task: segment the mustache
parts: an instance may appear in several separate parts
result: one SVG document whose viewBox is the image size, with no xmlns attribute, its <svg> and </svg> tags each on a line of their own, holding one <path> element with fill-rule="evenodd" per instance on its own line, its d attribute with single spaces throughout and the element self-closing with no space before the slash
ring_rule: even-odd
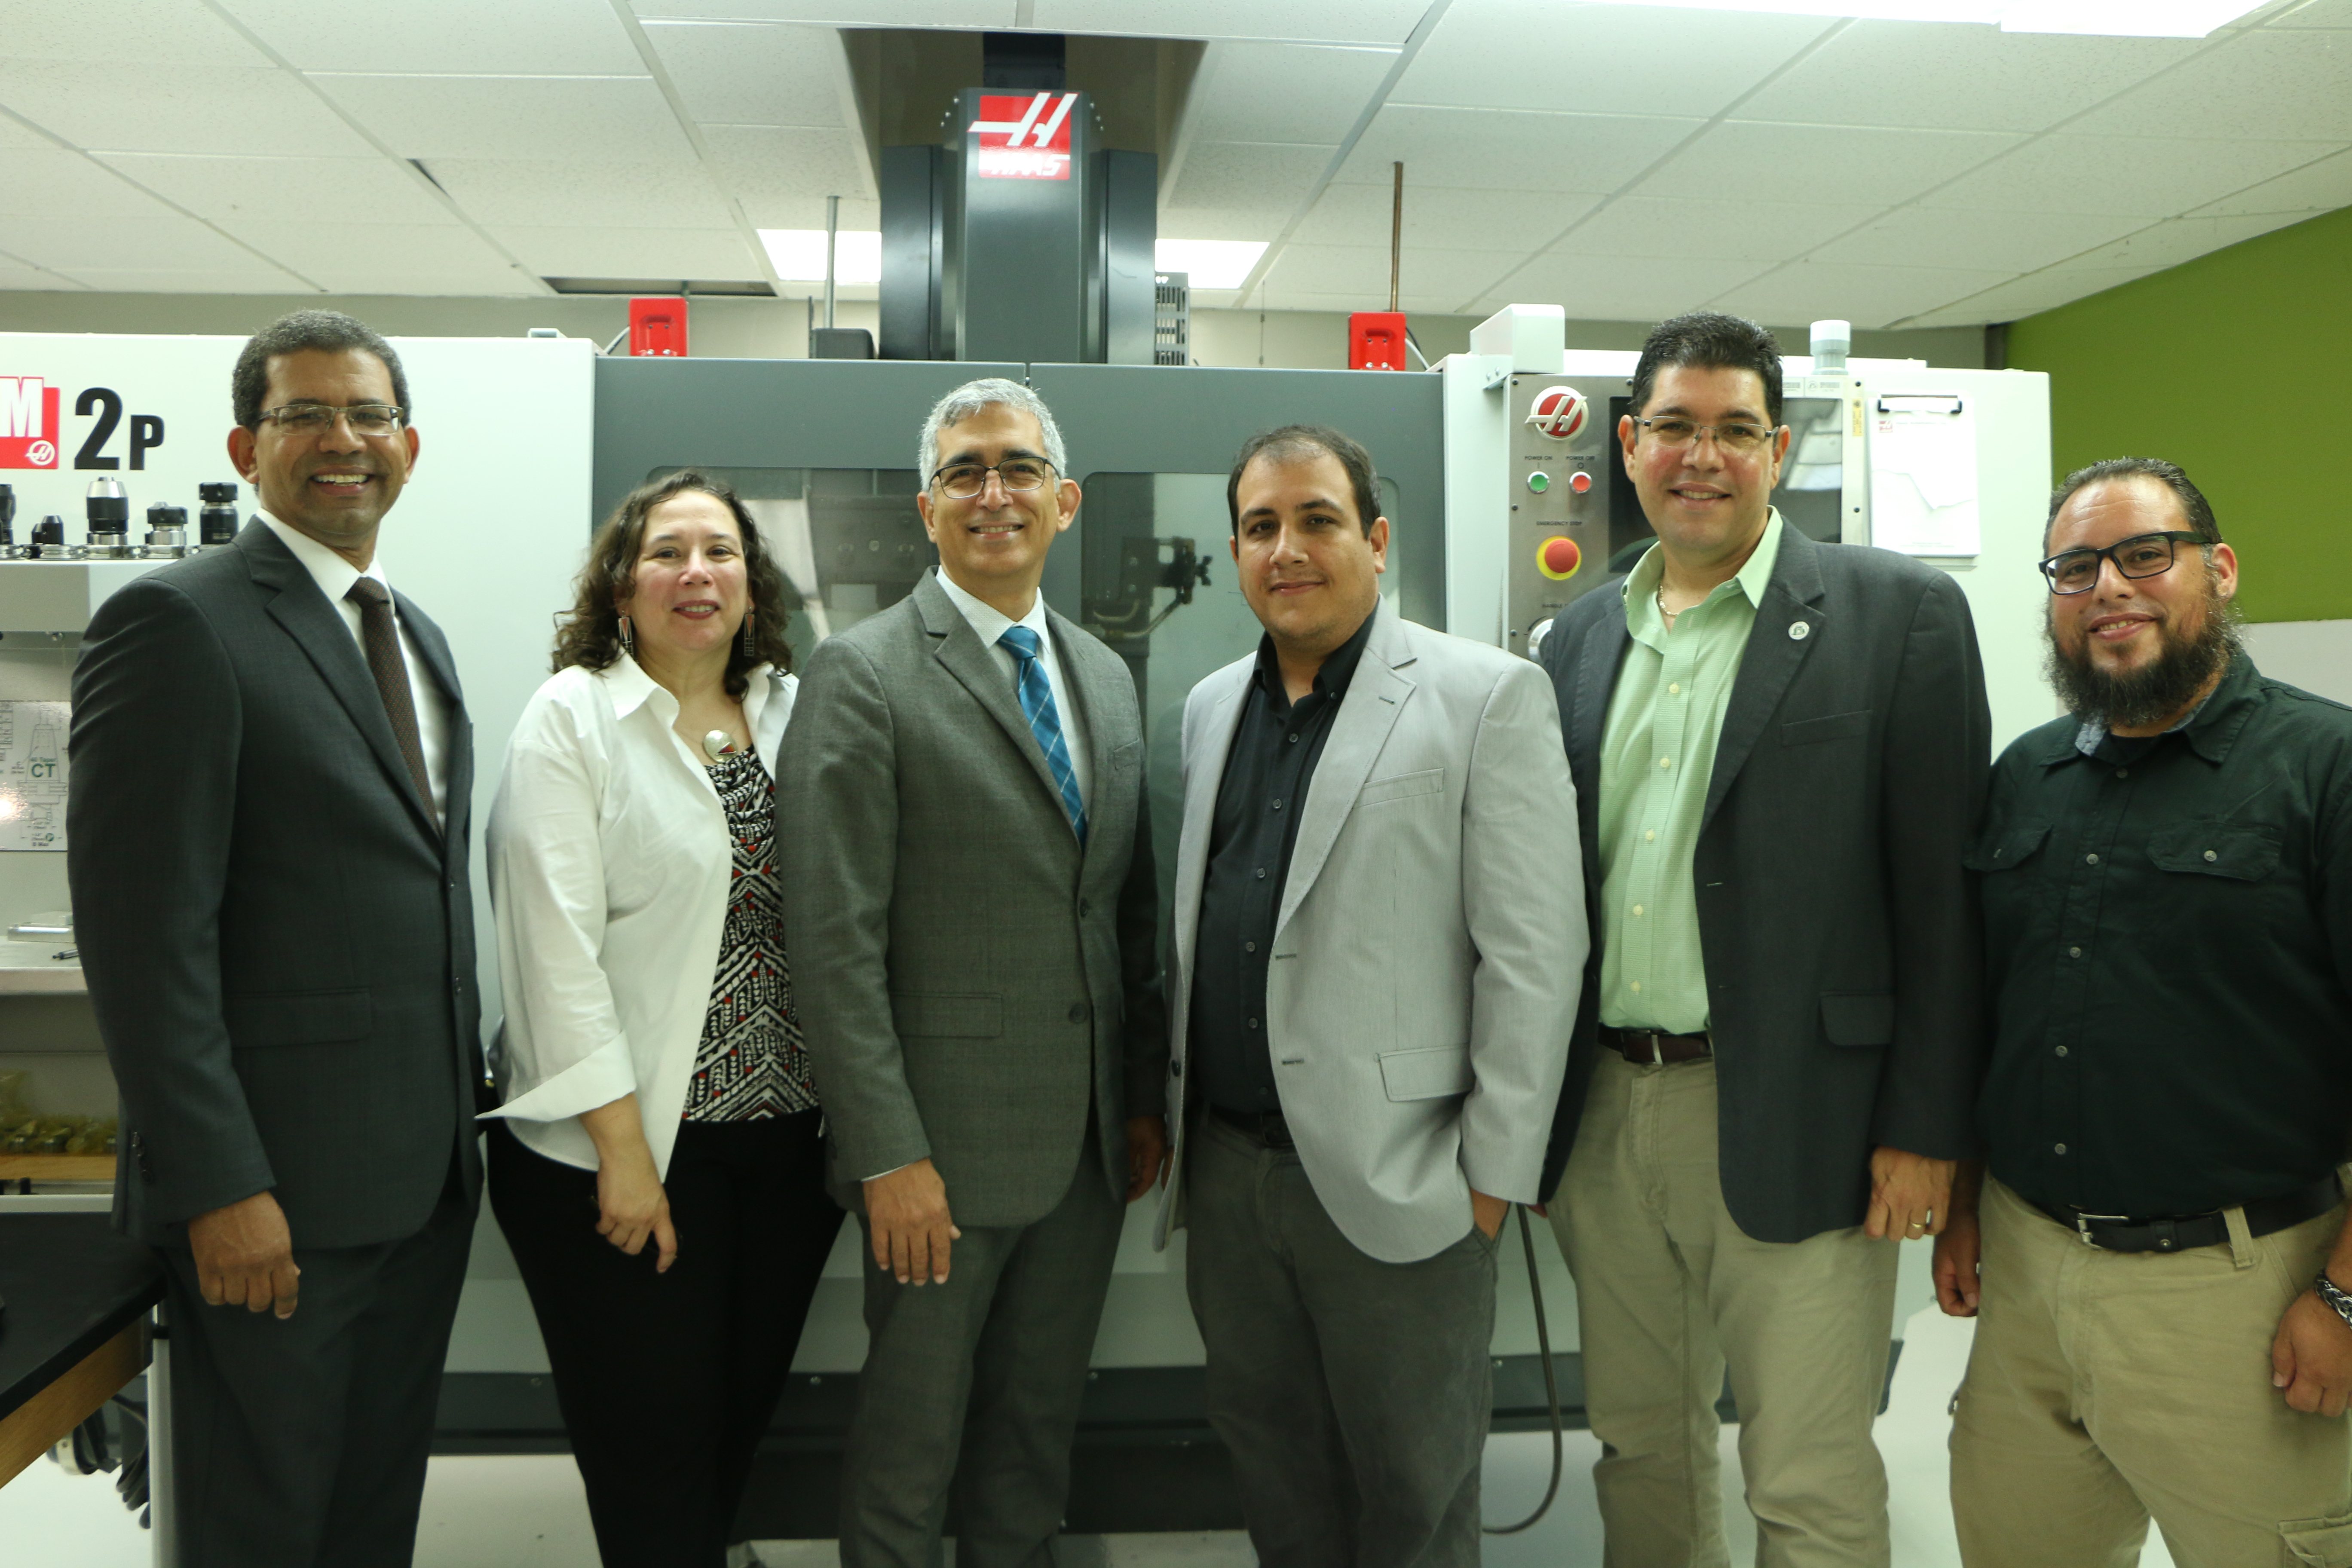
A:
<svg viewBox="0 0 2352 1568">
<path fill-rule="evenodd" d="M 2170 618 L 2155 624 L 2160 646 L 2158 657 L 2142 667 L 2117 674 L 2099 668 L 2093 661 L 2088 636 L 2072 651 L 2060 643 L 2053 622 L 2044 618 L 2045 674 L 2064 707 L 2080 721 L 2129 728 L 2146 726 L 2174 714 L 2194 699 L 2206 681 L 2228 667 L 2242 649 L 2242 640 L 2232 603 L 2208 584 L 2200 626 L 2184 635 Z"/>
</svg>

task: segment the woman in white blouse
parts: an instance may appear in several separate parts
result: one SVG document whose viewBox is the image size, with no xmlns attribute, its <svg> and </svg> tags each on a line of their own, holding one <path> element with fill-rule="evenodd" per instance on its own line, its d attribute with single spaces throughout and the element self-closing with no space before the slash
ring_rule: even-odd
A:
<svg viewBox="0 0 2352 1568">
<path fill-rule="evenodd" d="M 819 1111 L 792 1003 L 775 875 L 772 778 L 796 689 L 784 633 L 784 581 L 746 510 L 724 482 L 689 469 L 639 488 L 599 531 L 555 650 L 554 669 L 517 725 L 487 835 L 506 1007 L 489 1162 L 490 1200 L 530 1293 L 605 1564 L 719 1567 L 757 1444 L 768 1426 L 842 1213 L 824 1190 Z"/>
</svg>

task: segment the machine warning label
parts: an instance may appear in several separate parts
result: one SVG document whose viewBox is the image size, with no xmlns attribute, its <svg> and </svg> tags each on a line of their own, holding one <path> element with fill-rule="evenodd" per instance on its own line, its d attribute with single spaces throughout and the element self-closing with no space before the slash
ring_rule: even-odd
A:
<svg viewBox="0 0 2352 1568">
<path fill-rule="evenodd" d="M 67 847 L 65 826 L 68 778 L 67 741 L 70 711 L 68 702 L 0 700 L 0 851 L 64 851 Z"/>
<path fill-rule="evenodd" d="M 1077 94 L 1040 92 L 1033 96 L 984 95 L 980 98 L 980 117 L 969 128 L 978 137 L 976 171 L 979 177 L 1066 180 L 1070 177 L 1072 133 L 1069 121 Z"/>
<path fill-rule="evenodd" d="M 0 377 L 0 468 L 57 469 L 60 432 L 60 390 L 39 377 Z"/>
</svg>

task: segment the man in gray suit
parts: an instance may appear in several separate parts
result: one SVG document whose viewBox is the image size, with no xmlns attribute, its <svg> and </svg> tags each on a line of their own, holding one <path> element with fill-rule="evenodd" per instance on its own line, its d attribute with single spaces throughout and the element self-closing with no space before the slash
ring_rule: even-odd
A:
<svg viewBox="0 0 2352 1568">
<path fill-rule="evenodd" d="M 82 963 L 120 1089 L 124 1130 L 117 1226 L 156 1247 L 168 1270 L 179 1562 L 186 1568 L 299 1568 L 409 1563 L 443 1360 L 467 1259 L 480 1180 L 473 1115 L 480 1072 L 467 846 L 472 739 L 448 647 L 436 626 L 385 582 L 374 542 L 419 450 L 399 358 L 381 338 L 350 317 L 302 310 L 249 341 L 234 371 L 230 456 L 263 506 L 230 548 L 156 570 L 120 590 L 93 616 L 73 683 L 68 864 Z"/>
<path fill-rule="evenodd" d="M 1541 643 L 1574 775 L 1594 944 L 1546 1179 L 1551 1221 L 1577 1280 L 1588 1414 L 1604 1449 L 1595 1473 L 1610 1563 L 1643 1568 L 1724 1562 L 1716 1404 L 1727 1373 L 1738 1405 L 1745 1490 L 1770 1561 L 1801 1568 L 1887 1563 L 1886 1486 L 1872 1428 L 1885 1380 L 1899 1241 L 1942 1228 L 1957 1158 L 1968 1153 L 1980 1040 L 1980 940 L 1962 856 L 1983 798 L 1990 724 L 1967 600 L 1948 575 L 1891 551 L 1814 542 L 1769 506 L 1788 445 L 1778 347 L 1753 322 L 1703 312 L 1662 323 L 1644 345 L 1619 433 L 1626 468 L 1658 542 L 1632 571 L 1572 602 Z"/>
<path fill-rule="evenodd" d="M 1268 1568 L 1466 1568 L 1479 1560 L 1479 1465 L 1489 1413 L 1496 1237 L 1509 1202 L 1533 1203 L 1586 953 L 1585 920 L 1576 851 L 1562 829 L 1577 809 L 1546 680 L 1526 660 L 1404 621 L 1377 594 L 1390 538 L 1369 454 L 1338 431 L 1293 426 L 1252 439 L 1228 481 L 1234 553 L 1244 595 L 1265 628 L 1258 651 L 1201 681 L 1188 699 L 1183 731 L 1184 817 L 1175 893 L 1170 1102 L 1181 1110 L 1161 1229 L 1189 1224 L 1188 1287 L 1208 1353 L 1208 1415 L 1232 1453 L 1253 1542 Z"/>
<path fill-rule="evenodd" d="M 930 1568 L 961 1457 L 959 1562 L 970 1568 L 1018 1568 L 1046 1561 L 1066 1494 L 1072 1438 L 1124 1210 L 1157 1180 L 1166 1149 L 1160 1083 L 1166 1056 L 1139 707 L 1124 661 L 1044 604 L 1039 586 L 1048 550 L 1080 504 L 1051 413 L 1028 387 L 993 377 L 959 387 L 934 407 L 921 435 L 919 510 L 941 561 L 907 599 L 820 644 L 806 667 L 778 794 L 788 933 L 799 1005 L 827 1123 L 835 1189 L 864 1226 L 877 1268 L 866 1277 L 870 1345 L 846 1451 L 839 1538 L 847 1568 Z"/>
</svg>

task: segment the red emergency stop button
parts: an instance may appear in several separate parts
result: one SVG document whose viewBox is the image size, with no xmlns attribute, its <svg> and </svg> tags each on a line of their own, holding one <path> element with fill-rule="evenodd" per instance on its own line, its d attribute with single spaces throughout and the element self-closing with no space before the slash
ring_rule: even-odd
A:
<svg viewBox="0 0 2352 1568">
<path fill-rule="evenodd" d="M 1572 539 L 1565 536 L 1553 536 L 1543 541 L 1538 547 L 1537 560 L 1538 570 L 1546 578 L 1555 581 L 1564 581 L 1573 576 L 1581 565 L 1580 549 Z"/>
<path fill-rule="evenodd" d="M 1584 494 L 1591 489 L 1592 482 L 1591 475 L 1588 472 L 1577 471 L 1570 478 L 1570 486 L 1572 491 L 1578 494 Z"/>
</svg>

